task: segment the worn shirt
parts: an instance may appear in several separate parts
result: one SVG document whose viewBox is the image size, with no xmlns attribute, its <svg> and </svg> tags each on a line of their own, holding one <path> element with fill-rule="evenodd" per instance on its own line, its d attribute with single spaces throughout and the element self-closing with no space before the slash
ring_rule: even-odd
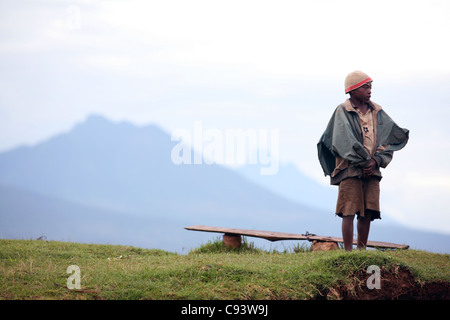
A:
<svg viewBox="0 0 450 320">
<path fill-rule="evenodd" d="M 374 129 L 376 128 L 376 114 L 374 111 L 373 107 L 369 105 L 368 111 L 364 114 L 347 99 L 346 104 L 347 109 L 351 108 L 356 111 L 358 115 L 360 120 L 361 128 L 363 135 L 363 144 L 370 156 L 373 157 L 375 152 L 376 144 L 376 134 Z M 333 177 L 337 175 L 340 171 L 345 169 L 350 166 L 350 162 L 340 157 L 336 157 L 336 167 L 331 176 Z"/>
<path fill-rule="evenodd" d="M 364 115 L 358 108 L 355 107 L 360 119 L 361 127 L 363 135 L 363 144 L 366 149 L 371 156 L 375 155 L 374 154 L 374 150 L 376 146 L 376 140 L 374 132 L 374 122 L 376 119 L 374 121 L 373 115 L 372 109 L 370 106 Z"/>
</svg>

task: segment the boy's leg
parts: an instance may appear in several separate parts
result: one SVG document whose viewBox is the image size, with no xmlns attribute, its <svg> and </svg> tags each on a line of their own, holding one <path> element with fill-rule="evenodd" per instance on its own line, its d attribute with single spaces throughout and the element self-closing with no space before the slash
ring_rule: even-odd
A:
<svg viewBox="0 0 450 320">
<path fill-rule="evenodd" d="M 358 221 L 357 222 L 358 242 L 357 247 L 359 249 L 365 249 L 367 245 L 368 237 L 370 229 L 370 227 L 371 219 L 367 217 L 359 217 Z"/>
<path fill-rule="evenodd" d="M 379 205 L 380 193 L 380 184 L 379 179 L 375 177 L 371 177 L 371 178 L 363 180 L 364 182 L 363 188 L 364 198 L 365 216 L 359 216 L 357 224 L 358 240 L 357 249 L 364 249 L 367 245 L 368 238 L 369 234 L 371 221 L 374 219 L 380 219 L 380 209 Z"/>
<path fill-rule="evenodd" d="M 336 212 L 342 219 L 342 231 L 345 251 L 352 251 L 353 242 L 354 226 L 353 224 L 355 215 L 359 215 L 359 213 L 365 211 L 364 184 L 364 180 L 357 178 L 348 178 L 340 182 L 337 204 L 336 207 Z M 361 226 L 364 235 L 364 230 L 366 230 L 365 225 Z M 365 236 L 367 243 L 368 232 Z"/>
<path fill-rule="evenodd" d="M 353 245 L 353 227 L 354 215 L 350 215 L 348 216 L 343 216 L 342 219 L 342 230 L 344 245 L 345 250 L 348 251 L 352 251 Z"/>
</svg>

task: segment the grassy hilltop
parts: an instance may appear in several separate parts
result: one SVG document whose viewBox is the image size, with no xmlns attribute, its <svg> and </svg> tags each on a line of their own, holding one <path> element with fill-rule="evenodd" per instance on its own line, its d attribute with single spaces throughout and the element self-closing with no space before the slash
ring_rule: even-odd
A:
<svg viewBox="0 0 450 320">
<path fill-rule="evenodd" d="M 241 250 L 229 250 L 223 247 L 219 240 L 208 243 L 186 255 L 180 255 L 164 251 L 138 248 L 128 246 L 85 244 L 65 242 L 30 240 L 0 240 L 0 299 L 8 300 L 13 299 L 157 299 L 170 300 L 177 299 L 381 299 L 450 299 L 449 289 L 450 277 L 450 255 L 411 250 L 397 251 L 356 251 L 349 253 L 340 250 L 324 252 L 312 252 L 302 247 L 283 253 L 258 250 L 247 244 Z M 366 272 L 370 265 L 379 266 L 381 276 L 381 289 L 368 289 L 366 279 L 372 275 Z M 79 266 L 81 283 L 79 289 L 68 289 L 67 281 L 73 274 L 67 273 L 67 268 L 72 265 Z"/>
</svg>

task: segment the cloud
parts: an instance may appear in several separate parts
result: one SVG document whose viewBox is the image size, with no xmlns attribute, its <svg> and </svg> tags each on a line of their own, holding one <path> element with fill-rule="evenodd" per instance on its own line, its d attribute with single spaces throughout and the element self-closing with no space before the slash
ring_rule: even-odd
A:
<svg viewBox="0 0 450 320">
<path fill-rule="evenodd" d="M 431 177 L 424 175 L 414 173 L 406 174 L 402 177 L 396 176 L 395 181 L 389 181 L 387 185 L 383 181 L 385 189 L 382 193 L 382 198 L 385 212 L 388 212 L 390 216 L 404 224 L 417 229 L 435 230 L 444 233 L 450 233 L 450 219 L 448 205 L 448 200 L 450 193 L 450 186 L 448 182 L 450 175 L 439 177 L 433 176 L 435 172 L 430 172 Z"/>
<path fill-rule="evenodd" d="M 92 56 L 86 59 L 86 63 L 91 66 L 100 68 L 105 69 L 115 70 L 118 69 L 123 69 L 127 67 L 131 64 L 131 60 L 129 58 L 125 57 L 111 55 L 109 56 Z"/>
<path fill-rule="evenodd" d="M 118 1 L 113 3 L 103 2 L 97 16 L 99 20 L 124 34 L 140 41 L 145 45 L 159 45 L 168 48 L 158 57 L 162 60 L 185 64 L 235 64 L 285 76 L 321 76 L 336 72 L 342 74 L 363 65 L 365 70 L 382 72 L 389 75 L 402 73 L 406 76 L 412 72 L 423 72 L 448 73 L 450 68 L 445 62 L 450 50 L 449 44 L 441 40 L 449 26 L 449 6 L 443 2 L 429 1 L 380 1 L 362 4 L 358 1 L 276 1 L 232 1 L 222 2 L 200 1 L 166 1 L 162 2 L 144 1 Z M 432 55 L 433 59 L 423 59 Z"/>
<path fill-rule="evenodd" d="M 406 179 L 409 184 L 415 187 L 419 187 L 424 189 L 427 188 L 433 188 L 440 189 L 443 193 L 450 194 L 450 175 L 437 175 L 433 172 L 431 175 L 427 175 L 415 173 L 406 174 Z"/>
</svg>

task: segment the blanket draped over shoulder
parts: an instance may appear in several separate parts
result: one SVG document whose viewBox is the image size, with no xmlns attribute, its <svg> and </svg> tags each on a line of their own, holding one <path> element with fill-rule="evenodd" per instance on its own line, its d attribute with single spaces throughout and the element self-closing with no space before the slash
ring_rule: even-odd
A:
<svg viewBox="0 0 450 320">
<path fill-rule="evenodd" d="M 326 128 L 317 145 L 319 160 L 325 175 L 331 175 L 335 168 L 336 164 L 336 156 L 346 159 L 353 165 L 357 166 L 365 163 L 372 158 L 363 144 L 363 134 L 361 128 L 359 117 L 356 111 L 348 111 L 344 103 L 338 106 L 334 112 Z M 377 121 L 376 128 L 376 151 L 374 157 L 378 158 L 379 166 L 385 168 L 392 158 L 393 151 L 397 151 L 403 148 L 407 144 L 409 137 L 409 130 L 401 128 L 392 120 L 384 110 L 380 106 L 376 116 Z"/>
</svg>

